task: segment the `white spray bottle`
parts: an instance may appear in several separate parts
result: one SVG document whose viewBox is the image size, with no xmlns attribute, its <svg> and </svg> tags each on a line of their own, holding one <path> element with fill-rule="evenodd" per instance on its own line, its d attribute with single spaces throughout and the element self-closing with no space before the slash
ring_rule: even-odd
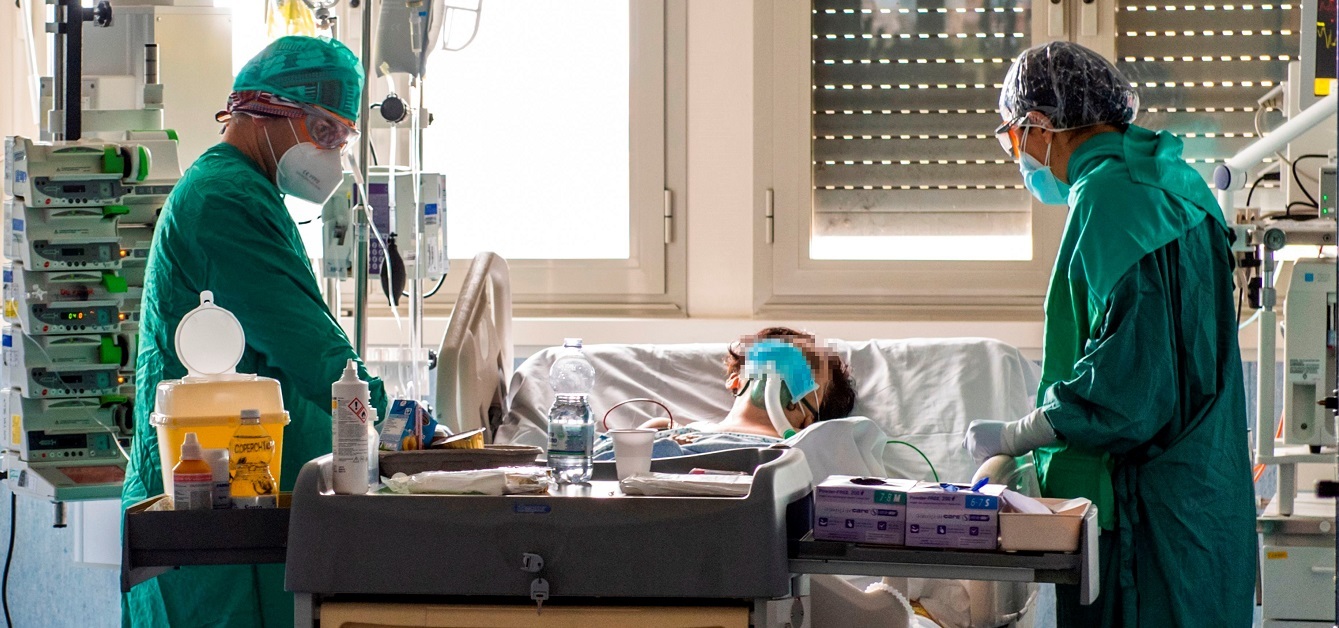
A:
<svg viewBox="0 0 1339 628">
<path fill-rule="evenodd" d="M 369 386 L 359 378 L 355 360 L 349 360 L 341 378 L 332 384 L 332 447 L 333 451 L 332 470 L 333 491 L 337 494 L 366 494 L 369 489 L 368 450 L 369 426 L 371 419 Z"/>
</svg>

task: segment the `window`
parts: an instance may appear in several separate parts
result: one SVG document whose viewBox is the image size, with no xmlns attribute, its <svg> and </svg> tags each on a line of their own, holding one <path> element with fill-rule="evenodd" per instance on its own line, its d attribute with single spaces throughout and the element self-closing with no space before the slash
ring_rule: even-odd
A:
<svg viewBox="0 0 1339 628">
<path fill-rule="evenodd" d="M 486 4 L 475 40 L 461 52 L 438 52 L 430 61 L 425 87 L 426 105 L 435 117 L 424 140 L 425 168 L 447 176 L 448 251 L 454 268 L 442 293 L 454 295 L 471 256 L 488 249 L 508 258 L 517 311 L 537 313 L 617 312 L 675 313 L 683 304 L 682 242 L 674 242 L 674 190 L 683 176 L 681 146 L 682 129 L 674 130 L 675 111 L 667 106 L 667 93 L 684 88 L 666 83 L 680 80 L 686 8 L 661 2 L 610 3 L 599 0 L 511 0 Z M 432 300 L 445 304 L 451 295 Z"/>
<path fill-rule="evenodd" d="M 1297 4 L 1280 0 L 1240 4 L 1230 0 L 1189 0 L 1155 5 L 1143 0 L 1079 2 L 1069 0 L 1032 4 L 1032 0 L 812 0 L 808 6 L 761 5 L 758 23 L 766 25 L 755 55 L 769 60 L 759 79 L 769 98 L 760 99 L 757 113 L 759 228 L 755 306 L 758 311 L 843 314 L 854 304 L 869 316 L 1016 316 L 1037 317 L 1066 215 L 1065 208 L 1040 205 L 1023 189 L 1015 161 L 1004 156 L 990 132 L 998 125 L 997 100 L 1003 78 L 1013 58 L 1027 47 L 1050 39 L 1070 39 L 1110 56 L 1140 90 L 1142 109 L 1137 124 L 1176 132 L 1186 141 L 1185 157 L 1207 180 L 1214 167 L 1278 123 L 1278 115 L 1268 119 L 1258 100 L 1287 77 L 1287 63 L 1298 55 Z"/>
<path fill-rule="evenodd" d="M 1031 256 L 1030 197 L 1022 187 L 1014 161 L 1002 154 L 991 131 L 999 123 L 996 108 L 1000 82 L 1012 59 L 1030 45 L 1030 0 L 974 0 L 924 3 L 907 0 L 816 0 L 813 5 L 813 230 L 810 253 L 812 259 L 932 260 L 991 259 L 1026 260 Z"/>
<path fill-rule="evenodd" d="M 457 258 L 469 258 L 479 251 L 493 251 L 508 259 L 628 259 L 630 252 L 629 127 L 630 3 L 588 2 L 513 1 L 490 3 L 475 41 L 460 52 L 436 54 L 430 61 L 425 97 L 439 116 L 425 134 L 425 166 L 448 174 L 451 182 L 447 249 Z"/>
<path fill-rule="evenodd" d="M 996 110 L 1001 81 L 1014 56 L 1034 43 L 1032 0 L 813 0 L 812 4 L 780 3 L 759 8 L 759 23 L 771 25 L 769 37 L 759 37 L 756 56 L 771 59 L 759 85 L 773 95 L 756 112 L 758 134 L 766 139 L 758 151 L 760 214 L 765 216 L 755 306 L 762 312 L 840 312 L 854 303 L 869 315 L 886 316 L 902 312 L 943 312 L 945 305 L 1009 316 L 1033 315 L 1043 294 L 1064 219 L 1064 209 L 1037 205 L 1022 186 L 1017 164 L 1003 153 L 992 133 L 1000 120 Z"/>
</svg>

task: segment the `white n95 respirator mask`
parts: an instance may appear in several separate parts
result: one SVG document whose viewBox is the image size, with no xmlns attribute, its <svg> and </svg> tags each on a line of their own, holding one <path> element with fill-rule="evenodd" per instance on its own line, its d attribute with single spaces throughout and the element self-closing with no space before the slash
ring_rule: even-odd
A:
<svg viewBox="0 0 1339 628">
<path fill-rule="evenodd" d="M 277 159 L 276 174 L 276 183 L 280 192 L 319 205 L 324 204 L 340 185 L 343 179 L 343 171 L 340 149 L 323 149 L 310 142 L 303 142 L 295 145 L 285 152 L 283 156 Z M 266 137 L 273 157 L 273 147 L 266 130 Z"/>
</svg>

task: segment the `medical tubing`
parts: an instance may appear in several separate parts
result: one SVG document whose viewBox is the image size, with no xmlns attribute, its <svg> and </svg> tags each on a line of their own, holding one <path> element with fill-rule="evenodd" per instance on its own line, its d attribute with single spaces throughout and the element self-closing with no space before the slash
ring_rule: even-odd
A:
<svg viewBox="0 0 1339 628">
<path fill-rule="evenodd" d="M 771 369 L 767 369 L 765 373 L 772 376 L 765 378 L 764 403 L 770 421 L 779 436 L 785 437 L 786 432 L 793 429 L 786 417 L 780 398 L 781 376 Z"/>
<path fill-rule="evenodd" d="M 929 467 L 935 482 L 940 482 L 938 474 L 930 460 L 921 450 L 908 442 L 897 440 L 888 440 L 885 444 L 900 444 L 911 448 L 923 458 Z"/>
<path fill-rule="evenodd" d="M 660 406 L 667 414 L 669 418 L 669 429 L 673 429 L 674 425 L 673 415 L 669 408 L 663 403 L 657 400 L 648 398 L 633 398 L 618 403 L 610 407 L 602 417 L 602 424 L 606 432 L 609 431 L 607 420 L 608 416 L 616 409 L 622 406 L 630 403 L 639 402 L 651 403 Z"/>
</svg>

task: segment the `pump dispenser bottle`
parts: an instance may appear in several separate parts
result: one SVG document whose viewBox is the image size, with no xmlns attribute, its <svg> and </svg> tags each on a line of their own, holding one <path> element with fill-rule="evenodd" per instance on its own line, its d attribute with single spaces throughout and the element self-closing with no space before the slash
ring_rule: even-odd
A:
<svg viewBox="0 0 1339 628">
<path fill-rule="evenodd" d="M 368 460 L 369 455 L 370 391 L 367 383 L 359 379 L 357 366 L 354 360 L 349 360 L 341 378 L 332 384 L 332 448 L 333 452 L 332 469 L 333 490 L 337 494 L 366 494 L 369 489 L 369 477 Z"/>
</svg>

